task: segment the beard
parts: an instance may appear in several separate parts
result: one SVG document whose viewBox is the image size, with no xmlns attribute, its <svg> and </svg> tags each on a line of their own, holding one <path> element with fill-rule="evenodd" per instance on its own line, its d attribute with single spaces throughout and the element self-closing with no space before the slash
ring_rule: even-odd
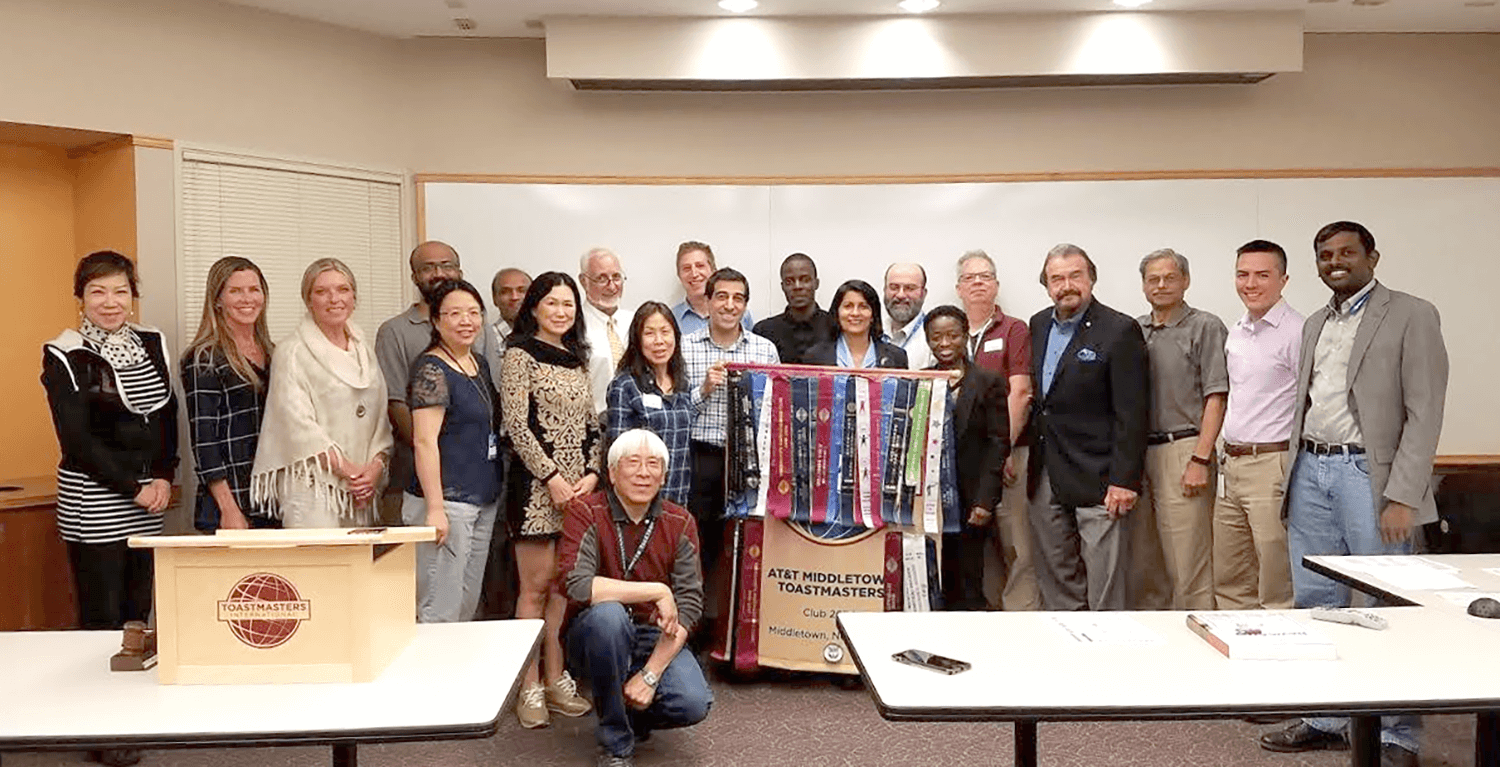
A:
<svg viewBox="0 0 1500 767">
<path fill-rule="evenodd" d="M 909 323 L 920 313 L 921 304 L 910 301 L 886 301 L 886 310 L 896 327 L 902 327 Z"/>
</svg>

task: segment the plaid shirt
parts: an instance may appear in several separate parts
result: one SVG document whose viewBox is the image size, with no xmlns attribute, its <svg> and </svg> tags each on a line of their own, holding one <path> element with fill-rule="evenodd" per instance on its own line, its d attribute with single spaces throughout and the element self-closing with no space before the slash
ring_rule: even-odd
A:
<svg viewBox="0 0 1500 767">
<path fill-rule="evenodd" d="M 259 515 L 250 498 L 250 477 L 267 396 L 265 380 L 258 390 L 235 372 L 222 351 L 184 355 L 181 368 L 195 468 L 198 479 L 198 512 L 194 523 L 201 529 L 212 530 L 218 527 L 218 509 L 208 491 L 208 484 L 224 479 L 242 513 Z"/>
<path fill-rule="evenodd" d="M 770 340 L 745 330 L 729 349 L 723 349 L 714 343 L 709 334 L 709 328 L 686 335 L 683 344 L 683 351 L 686 363 L 691 395 L 696 414 L 691 431 L 691 439 L 722 447 L 725 443 L 728 409 L 728 386 L 718 386 L 706 399 L 702 394 L 702 387 L 710 367 L 718 361 L 764 364 L 776 364 L 780 362 L 776 347 Z"/>
<path fill-rule="evenodd" d="M 625 431 L 637 428 L 649 429 L 663 439 L 669 450 L 669 467 L 659 496 L 682 506 L 687 504 L 691 477 L 690 436 L 695 411 L 691 395 L 686 391 L 678 391 L 669 395 L 663 394 L 654 380 L 648 381 L 644 392 L 633 375 L 627 372 L 619 375 L 610 383 L 607 392 L 607 433 L 610 444 Z"/>
</svg>

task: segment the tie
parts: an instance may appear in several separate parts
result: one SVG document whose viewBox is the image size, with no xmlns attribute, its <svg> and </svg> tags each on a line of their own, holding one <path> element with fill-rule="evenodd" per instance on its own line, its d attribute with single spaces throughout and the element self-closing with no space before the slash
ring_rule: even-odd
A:
<svg viewBox="0 0 1500 767">
<path fill-rule="evenodd" d="M 617 333 L 615 317 L 611 316 L 608 320 L 607 325 L 607 331 L 613 365 L 617 367 L 623 354 L 624 349 L 620 338 Z"/>
</svg>

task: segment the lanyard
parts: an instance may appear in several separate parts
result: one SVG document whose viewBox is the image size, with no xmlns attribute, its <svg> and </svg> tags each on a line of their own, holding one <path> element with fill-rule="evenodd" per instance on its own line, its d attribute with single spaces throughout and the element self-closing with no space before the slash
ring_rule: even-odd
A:
<svg viewBox="0 0 1500 767">
<path fill-rule="evenodd" d="M 923 332 L 923 328 L 925 324 L 926 314 L 922 314 L 910 331 L 898 345 L 905 351 L 912 338 Z"/>
<path fill-rule="evenodd" d="M 653 532 L 657 520 L 654 515 L 648 522 L 644 533 L 632 556 L 627 561 L 623 541 L 625 524 L 617 522 L 617 534 L 616 539 L 619 555 L 623 568 L 623 580 L 630 580 L 632 571 L 643 555 Z"/>
<path fill-rule="evenodd" d="M 475 373 L 470 377 L 454 354 L 443 344 L 439 343 L 438 348 L 454 365 L 475 389 L 486 409 L 487 414 L 492 422 L 494 418 L 494 406 L 491 397 L 479 383 L 480 371 L 477 360 L 475 360 Z"/>
</svg>

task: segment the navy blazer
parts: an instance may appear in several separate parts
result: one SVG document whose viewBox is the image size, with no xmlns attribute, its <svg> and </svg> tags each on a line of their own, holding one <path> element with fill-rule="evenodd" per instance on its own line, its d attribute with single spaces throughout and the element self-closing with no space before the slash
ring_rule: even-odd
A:
<svg viewBox="0 0 1500 767">
<path fill-rule="evenodd" d="M 1150 398 L 1148 358 L 1143 333 L 1135 320 L 1094 300 L 1084 311 L 1081 322 L 1057 366 L 1052 388 L 1044 393 L 1042 375 L 1054 310 L 1048 307 L 1031 318 L 1033 398 L 1032 405 L 1034 444 L 1028 472 L 1028 495 L 1034 494 L 1042 468 L 1046 468 L 1055 503 L 1070 507 L 1102 505 L 1108 486 L 1113 485 L 1139 492 L 1142 488 Z"/>
<path fill-rule="evenodd" d="M 889 369 L 908 369 L 908 358 L 904 350 L 894 344 L 883 341 L 875 341 L 876 363 L 874 367 Z M 804 356 L 804 364 L 826 366 L 837 366 L 837 336 L 833 339 L 820 342 L 810 347 Z"/>
</svg>

